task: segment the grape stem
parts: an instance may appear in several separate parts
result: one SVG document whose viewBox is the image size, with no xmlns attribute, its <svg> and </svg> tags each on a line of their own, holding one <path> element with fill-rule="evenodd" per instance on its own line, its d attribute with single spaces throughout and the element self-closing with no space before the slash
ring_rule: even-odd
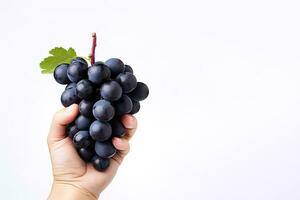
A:
<svg viewBox="0 0 300 200">
<path fill-rule="evenodd" d="M 93 40 L 92 43 L 91 54 L 90 52 L 91 64 L 93 65 L 95 62 L 95 51 L 97 44 L 96 45 L 97 41 L 96 33 L 94 33 L 96 32 L 92 33 Z"/>
</svg>

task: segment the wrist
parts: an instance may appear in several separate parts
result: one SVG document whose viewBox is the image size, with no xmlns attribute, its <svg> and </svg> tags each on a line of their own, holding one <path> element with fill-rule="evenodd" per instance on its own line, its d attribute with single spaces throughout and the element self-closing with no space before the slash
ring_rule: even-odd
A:
<svg viewBox="0 0 300 200">
<path fill-rule="evenodd" d="M 60 199 L 69 200 L 96 200 L 99 198 L 88 191 L 84 189 L 74 185 L 72 183 L 58 182 L 54 182 L 52 186 L 51 192 L 48 198 L 48 200 L 56 200 Z"/>
</svg>

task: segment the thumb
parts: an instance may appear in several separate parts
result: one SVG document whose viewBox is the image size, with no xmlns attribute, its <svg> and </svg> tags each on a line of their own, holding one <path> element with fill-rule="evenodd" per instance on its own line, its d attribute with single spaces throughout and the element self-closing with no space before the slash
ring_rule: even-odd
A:
<svg viewBox="0 0 300 200">
<path fill-rule="evenodd" d="M 48 143 L 51 143 L 59 141 L 65 138 L 66 136 L 65 132 L 66 130 L 66 126 L 73 121 L 76 117 L 79 111 L 77 103 L 72 105 L 66 108 L 64 108 L 56 112 L 53 118 L 48 137 Z"/>
</svg>

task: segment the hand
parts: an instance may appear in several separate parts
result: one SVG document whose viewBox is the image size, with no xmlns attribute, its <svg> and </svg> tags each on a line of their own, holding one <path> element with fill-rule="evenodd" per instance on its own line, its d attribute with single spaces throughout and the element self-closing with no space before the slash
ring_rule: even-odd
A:
<svg viewBox="0 0 300 200">
<path fill-rule="evenodd" d="M 118 168 L 129 151 L 129 141 L 135 132 L 137 125 L 135 117 L 128 115 L 124 115 L 121 120 L 126 129 L 126 135 L 122 138 L 113 138 L 112 143 L 118 151 L 112 159 L 109 168 L 102 172 L 96 171 L 90 163 L 88 164 L 81 159 L 77 153 L 75 148 L 72 143 L 72 141 L 66 134 L 66 126 L 74 120 L 79 112 L 78 105 L 74 104 L 59 111 L 54 116 L 48 137 L 48 144 L 52 165 L 54 180 L 51 192 L 48 199 L 70 199 L 74 200 L 79 199 L 97 199 L 101 193 L 111 181 L 117 172 Z"/>
</svg>

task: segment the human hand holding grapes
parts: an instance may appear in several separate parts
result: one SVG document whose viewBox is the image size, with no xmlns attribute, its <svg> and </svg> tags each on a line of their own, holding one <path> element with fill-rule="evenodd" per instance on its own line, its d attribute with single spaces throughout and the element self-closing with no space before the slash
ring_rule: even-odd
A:
<svg viewBox="0 0 300 200">
<path fill-rule="evenodd" d="M 55 81 L 62 85 L 66 85 L 60 99 L 62 104 L 65 108 L 57 113 L 54 117 L 48 138 L 48 144 L 51 157 L 54 179 L 52 190 L 49 199 L 97 199 L 99 195 L 110 182 L 116 173 L 119 166 L 129 150 L 129 140 L 135 132 L 137 121 L 132 115 L 140 111 L 140 102 L 147 98 L 149 91 L 148 86 L 142 82 L 138 82 L 131 67 L 118 58 L 110 58 L 104 62 L 95 60 L 96 34 L 92 33 L 93 38 L 91 54 L 87 57 L 79 57 L 73 48 L 66 49 L 62 47 L 56 47 L 48 51 L 50 55 L 42 60 L 40 64 L 43 74 L 53 74 Z"/>
<path fill-rule="evenodd" d="M 67 137 L 66 130 L 66 126 L 72 122 L 78 114 L 79 110 L 77 103 L 72 105 L 57 112 L 54 117 L 52 123 L 48 137 L 48 144 L 52 165 L 54 179 L 52 189 L 48 199 L 70 199 L 75 200 L 80 199 L 82 200 L 97 199 L 101 193 L 111 181 L 116 173 L 122 161 L 129 151 L 129 141 L 135 132 L 137 125 L 137 119 L 131 115 L 126 114 L 120 119 L 126 129 L 126 135 L 121 138 L 113 138 L 112 142 L 115 148 L 119 151 L 112 157 L 110 165 L 104 172 L 99 172 L 89 163 L 84 162 L 79 156 L 72 142 L 71 138 Z"/>
</svg>

